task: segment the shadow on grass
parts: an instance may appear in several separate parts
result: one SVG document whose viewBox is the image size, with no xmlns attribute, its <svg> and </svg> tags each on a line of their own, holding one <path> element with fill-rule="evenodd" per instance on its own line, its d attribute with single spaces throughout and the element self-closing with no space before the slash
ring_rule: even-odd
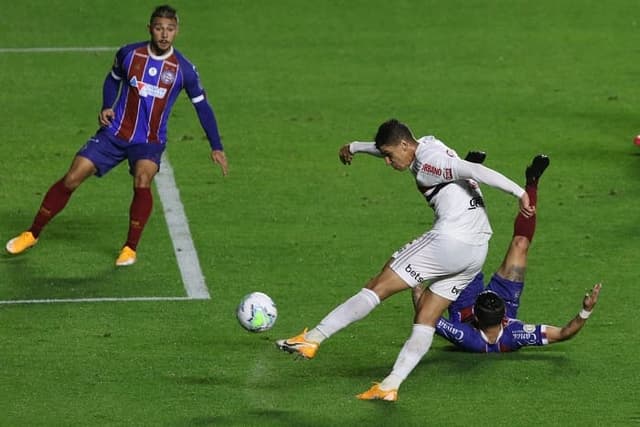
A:
<svg viewBox="0 0 640 427">
<path fill-rule="evenodd" d="M 29 300 L 67 298 L 85 298 L 109 296 L 113 296 L 113 288 L 118 286 L 120 272 L 113 266 L 109 265 L 99 269 L 84 262 L 74 262 L 67 259 L 62 261 L 54 255 L 48 254 L 41 258 L 26 253 L 15 256 L 6 254 L 0 255 L 0 268 L 2 272 L 2 281 L 10 285 L 0 291 L 0 300 Z"/>
<path fill-rule="evenodd" d="M 498 364 L 512 364 L 543 363 L 553 369 L 567 369 L 571 364 L 571 360 L 561 349 L 535 348 L 525 349 L 518 352 L 508 353 L 493 353 L 485 354 L 469 353 L 459 350 L 454 347 L 434 348 L 421 360 L 414 372 L 418 372 L 422 370 L 433 370 L 439 372 L 455 372 L 456 374 L 480 372 L 486 367 Z M 388 364 L 379 364 L 363 366 L 335 365 L 324 365 L 317 370 L 317 375 L 338 375 L 344 377 L 381 380 L 389 373 L 393 365 L 393 360 Z"/>
<path fill-rule="evenodd" d="M 105 239 L 105 228 L 111 229 L 115 228 L 112 218 L 106 217 L 102 218 L 72 215 L 61 215 L 53 220 L 43 231 L 37 246 L 19 255 L 10 255 L 2 250 L 4 257 L 19 258 L 26 256 L 32 251 L 45 244 L 58 246 L 62 245 L 74 251 L 99 253 L 115 256 L 120 247 L 111 243 L 113 236 L 109 233 L 109 238 Z M 3 246 L 9 240 L 28 228 L 35 212 L 20 216 L 12 215 L 7 212 L 0 213 L 1 222 L 4 230 L 10 230 L 0 239 Z M 119 226 L 121 238 L 118 243 L 126 238 L 127 223 L 125 222 Z"/>
<path fill-rule="evenodd" d="M 299 410 L 261 409 L 254 409 L 231 416 L 211 416 L 195 417 L 188 420 L 186 425 L 203 426 L 291 426 L 326 427 L 340 425 L 354 425 L 378 426 L 391 425 L 388 417 L 392 415 L 396 417 L 398 413 L 406 412 L 404 409 L 395 404 L 381 401 L 362 402 L 376 409 L 368 414 L 362 414 L 355 424 L 353 418 L 339 420 L 335 419 L 335 414 L 328 414 L 325 419 L 312 418 L 303 409 Z"/>
</svg>

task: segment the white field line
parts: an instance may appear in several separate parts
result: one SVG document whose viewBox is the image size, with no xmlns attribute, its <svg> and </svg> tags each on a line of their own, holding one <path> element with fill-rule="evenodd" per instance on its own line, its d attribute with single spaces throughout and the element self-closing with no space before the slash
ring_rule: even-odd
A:
<svg viewBox="0 0 640 427">
<path fill-rule="evenodd" d="M 163 208 L 165 218 L 184 285 L 187 295 L 193 299 L 211 299 L 208 291 L 193 242 L 188 223 L 175 181 L 172 168 L 165 151 L 163 155 L 160 170 L 155 179 L 157 188 Z"/>
<path fill-rule="evenodd" d="M 110 51 L 115 53 L 119 48 L 117 47 L 100 46 L 96 47 L 40 47 L 18 48 L 0 48 L 0 53 L 53 53 L 76 52 L 99 52 Z"/>
<path fill-rule="evenodd" d="M 163 156 L 161 168 L 155 179 L 157 188 L 177 260 L 187 297 L 127 297 L 119 298 L 115 297 L 95 298 L 57 299 L 11 300 L 0 300 L 0 305 L 16 304 L 91 302 L 132 301 L 166 301 L 181 300 L 210 299 L 210 295 L 201 269 L 184 210 L 175 181 L 172 168 L 166 155 Z M 99 47 L 92 47 L 6 48 L 0 48 L 0 53 L 27 53 L 38 52 L 42 53 L 77 52 L 116 51 L 117 47 Z"/>
</svg>

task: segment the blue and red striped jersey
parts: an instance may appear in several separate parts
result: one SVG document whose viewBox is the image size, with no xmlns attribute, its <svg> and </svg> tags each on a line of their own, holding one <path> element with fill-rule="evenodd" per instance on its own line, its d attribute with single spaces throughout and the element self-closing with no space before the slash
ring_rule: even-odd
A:
<svg viewBox="0 0 640 427">
<path fill-rule="evenodd" d="M 184 88 L 192 103 L 197 104 L 203 102 L 208 103 L 195 66 L 174 48 L 161 57 L 151 54 L 148 42 L 137 42 L 118 49 L 111 72 L 111 77 L 121 82 L 119 96 L 114 107 L 115 117 L 108 128 L 116 137 L 135 144 L 140 143 L 156 143 L 165 144 L 167 140 L 167 123 L 171 110 L 180 91 Z M 214 133 L 213 138 L 218 145 L 220 143 L 214 118 Z M 211 141 L 213 147 L 215 142 Z"/>
</svg>

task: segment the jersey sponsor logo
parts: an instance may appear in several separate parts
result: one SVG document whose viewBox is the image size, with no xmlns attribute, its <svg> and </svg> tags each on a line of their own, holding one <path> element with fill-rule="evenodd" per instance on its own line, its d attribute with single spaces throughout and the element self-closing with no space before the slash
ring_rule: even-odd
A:
<svg viewBox="0 0 640 427">
<path fill-rule="evenodd" d="M 421 283 L 426 279 L 420 275 L 421 274 L 412 268 L 411 264 L 408 264 L 405 268 L 405 272 L 407 272 L 408 273 L 410 277 L 414 278 L 418 283 Z"/>
<path fill-rule="evenodd" d="M 461 342 L 463 341 L 464 337 L 464 332 L 450 324 L 447 323 L 441 320 L 438 324 L 438 327 L 442 329 L 443 331 L 447 332 L 450 337 L 451 338 L 456 341 Z"/>
<path fill-rule="evenodd" d="M 485 205 L 482 197 L 475 197 L 469 200 L 469 206 L 468 210 L 472 210 L 481 207 L 479 208 L 483 208 Z"/>
<path fill-rule="evenodd" d="M 441 176 L 442 174 L 442 169 L 427 163 L 424 163 L 421 168 L 421 172 L 428 174 L 437 176 Z"/>
<path fill-rule="evenodd" d="M 452 169 L 450 168 L 444 168 L 443 171 L 443 178 L 449 180 L 453 179 L 452 178 Z"/>
<path fill-rule="evenodd" d="M 164 88 L 149 84 L 142 81 L 138 81 L 134 75 L 129 82 L 130 86 L 137 88 L 140 97 L 145 97 L 149 96 L 163 99 L 167 91 L 166 88 Z"/>
<path fill-rule="evenodd" d="M 534 333 L 536 328 L 535 325 L 530 324 L 527 324 L 523 325 L 523 330 L 528 333 Z"/>
<path fill-rule="evenodd" d="M 175 79 L 175 72 L 172 70 L 166 70 L 162 72 L 160 76 L 160 80 L 164 83 L 168 85 L 173 83 Z"/>
<path fill-rule="evenodd" d="M 537 335 L 534 333 L 529 333 L 524 331 L 520 331 L 518 332 L 514 332 L 512 335 L 515 340 L 526 343 L 531 344 L 535 344 L 537 341 Z"/>
</svg>

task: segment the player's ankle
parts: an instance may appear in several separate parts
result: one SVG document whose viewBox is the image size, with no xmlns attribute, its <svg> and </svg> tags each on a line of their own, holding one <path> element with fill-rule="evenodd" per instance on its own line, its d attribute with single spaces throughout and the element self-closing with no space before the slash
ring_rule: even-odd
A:
<svg viewBox="0 0 640 427">
<path fill-rule="evenodd" d="M 305 339 L 308 341 L 314 342 L 319 344 L 327 338 L 327 336 L 322 333 L 318 328 L 313 328 L 305 334 Z"/>
</svg>

